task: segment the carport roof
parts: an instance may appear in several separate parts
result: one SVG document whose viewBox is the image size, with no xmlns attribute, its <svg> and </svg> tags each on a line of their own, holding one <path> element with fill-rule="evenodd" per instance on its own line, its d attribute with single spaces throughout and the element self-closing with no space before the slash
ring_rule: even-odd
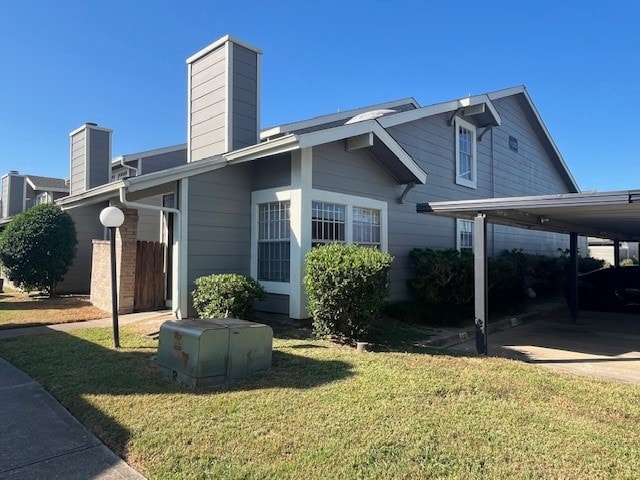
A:
<svg viewBox="0 0 640 480">
<path fill-rule="evenodd" d="M 640 189 L 627 191 L 595 192 L 519 197 L 493 198 L 473 200 L 433 202 L 417 204 L 417 213 L 429 213 L 442 216 L 471 219 L 480 213 L 485 214 L 488 222 L 528 229 L 565 233 L 572 233 L 624 241 L 640 241 Z"/>
</svg>

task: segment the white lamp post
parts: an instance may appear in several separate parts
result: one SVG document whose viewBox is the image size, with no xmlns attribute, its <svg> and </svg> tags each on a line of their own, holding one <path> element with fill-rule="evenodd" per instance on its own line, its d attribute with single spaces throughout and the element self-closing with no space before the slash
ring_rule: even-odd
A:
<svg viewBox="0 0 640 480">
<path fill-rule="evenodd" d="M 112 303 L 113 336 L 115 348 L 120 348 L 119 337 L 118 314 L 117 288 L 116 275 L 116 253 L 115 242 L 116 228 L 120 227 L 124 221 L 124 213 L 118 208 L 114 206 L 104 208 L 100 213 L 99 218 L 103 226 L 109 228 L 110 234 L 111 279 Z"/>
</svg>

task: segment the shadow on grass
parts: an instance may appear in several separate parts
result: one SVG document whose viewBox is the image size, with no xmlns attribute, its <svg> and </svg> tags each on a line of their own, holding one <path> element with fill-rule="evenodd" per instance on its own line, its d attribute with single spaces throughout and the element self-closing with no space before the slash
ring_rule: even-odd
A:
<svg viewBox="0 0 640 480">
<path fill-rule="evenodd" d="M 156 367 L 156 346 L 127 349 L 127 338 L 122 339 L 123 349 L 117 350 L 106 348 L 96 343 L 57 331 L 53 334 L 12 338 L 0 341 L 0 355 L 40 383 L 82 423 L 120 457 L 126 457 L 127 447 L 131 434 L 124 426 L 86 400 L 86 396 L 97 395 L 119 396 L 123 395 L 174 394 L 201 396 L 217 395 L 223 392 L 235 392 L 277 388 L 298 389 L 309 389 L 350 377 L 354 374 L 350 364 L 339 360 L 318 360 L 274 349 L 271 369 L 253 374 L 229 384 L 196 389 L 177 384 L 161 374 Z"/>
<path fill-rule="evenodd" d="M 2 302 L 0 308 L 3 310 L 19 311 L 42 310 L 56 310 L 74 308 L 90 307 L 94 306 L 87 300 L 71 299 L 43 299 L 45 298 L 25 301 L 10 301 Z"/>
</svg>

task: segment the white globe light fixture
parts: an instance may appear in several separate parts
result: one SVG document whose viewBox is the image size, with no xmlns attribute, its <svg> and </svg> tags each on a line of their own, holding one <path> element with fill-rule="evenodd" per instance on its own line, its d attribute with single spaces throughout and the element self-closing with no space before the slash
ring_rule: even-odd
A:
<svg viewBox="0 0 640 480">
<path fill-rule="evenodd" d="M 114 206 L 104 208 L 100 213 L 99 218 L 103 226 L 110 228 L 115 228 L 119 227 L 123 224 L 124 220 L 124 213 L 119 208 Z"/>
<path fill-rule="evenodd" d="M 102 225 L 109 228 L 110 234 L 111 277 L 112 303 L 112 312 L 113 330 L 114 344 L 115 348 L 120 348 L 119 337 L 118 314 L 117 288 L 116 275 L 116 253 L 115 242 L 116 228 L 120 227 L 124 221 L 124 213 L 118 207 L 110 206 L 103 209 L 100 213 L 99 218 Z"/>
</svg>

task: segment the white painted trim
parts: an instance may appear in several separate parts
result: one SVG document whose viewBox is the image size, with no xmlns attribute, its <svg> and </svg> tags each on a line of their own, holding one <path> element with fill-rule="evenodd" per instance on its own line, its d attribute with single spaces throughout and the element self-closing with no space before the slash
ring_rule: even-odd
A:
<svg viewBox="0 0 640 480">
<path fill-rule="evenodd" d="M 407 98 L 369 106 L 363 107 L 315 117 L 311 119 L 270 127 L 263 130 L 260 134 L 260 138 L 264 139 L 272 136 L 297 130 L 315 127 L 327 123 L 331 123 L 342 120 L 346 121 L 358 114 L 373 110 L 386 109 L 392 109 L 395 107 L 408 104 L 412 104 L 417 109 L 421 107 L 418 103 L 412 96 Z"/>
<path fill-rule="evenodd" d="M 224 44 L 230 42 L 234 43 L 247 49 L 262 55 L 262 50 L 254 46 L 236 38 L 230 35 L 225 35 L 202 49 L 186 59 L 186 63 L 190 64 L 201 58 L 211 52 L 215 50 Z"/>
<path fill-rule="evenodd" d="M 311 189 L 311 201 L 320 201 L 334 203 L 347 206 L 345 229 L 345 243 L 353 243 L 353 207 L 358 207 L 379 210 L 381 215 L 380 224 L 380 243 L 381 241 L 380 249 L 385 252 L 388 251 L 388 204 L 387 202 L 366 197 L 352 195 L 324 190 Z"/>
<path fill-rule="evenodd" d="M 456 184 L 470 188 L 477 189 L 477 165 L 478 161 L 477 156 L 477 149 L 476 126 L 458 116 L 454 120 L 455 150 L 455 182 Z M 468 180 L 460 177 L 459 142 L 459 127 L 462 127 L 471 132 L 472 147 L 472 156 L 471 175 L 472 179 Z"/>
<path fill-rule="evenodd" d="M 179 230 L 180 243 L 177 245 L 178 249 L 178 255 L 173 257 L 175 262 L 177 258 L 177 273 L 174 268 L 174 279 L 179 279 L 176 288 L 177 292 L 173 292 L 172 298 L 174 306 L 178 308 L 175 310 L 177 318 L 187 318 L 188 314 L 188 247 L 189 234 L 188 227 L 188 213 L 189 179 L 185 178 L 180 181 L 179 190 L 179 209 L 181 213 L 179 216 L 180 225 Z"/>
<path fill-rule="evenodd" d="M 233 82 L 233 50 L 231 42 L 227 42 L 224 46 L 225 50 L 225 73 L 226 77 L 225 88 L 225 149 L 225 153 L 229 152 L 233 150 Z"/>
<path fill-rule="evenodd" d="M 191 148 L 192 140 L 192 64 L 188 62 L 187 67 L 187 103 L 188 107 L 187 116 L 187 163 L 190 163 L 192 158 L 192 146 Z"/>
<path fill-rule="evenodd" d="M 260 204 L 278 201 L 291 201 L 293 191 L 289 188 L 283 191 L 282 187 L 251 192 L 251 250 L 250 271 L 251 277 L 257 280 L 265 289 L 269 293 L 289 295 L 290 289 L 290 282 L 284 282 L 262 281 L 258 280 L 258 212 Z"/>
<path fill-rule="evenodd" d="M 413 121 L 423 118 L 457 110 L 459 108 L 469 107 L 481 104 L 486 104 L 494 118 L 494 124 L 498 127 L 501 123 L 501 118 L 495 108 L 491 103 L 490 99 L 486 94 L 482 94 L 430 105 L 414 110 L 407 111 L 381 117 L 378 120 L 381 125 L 386 128 Z"/>
<path fill-rule="evenodd" d="M 312 148 L 306 148 L 292 152 L 291 165 L 291 193 L 290 214 L 291 222 L 290 277 L 289 316 L 296 319 L 309 318 L 308 305 L 308 298 L 303 283 L 306 253 L 311 249 L 312 226 L 311 222 L 312 198 L 310 194 L 312 190 L 313 155 Z"/>
</svg>

